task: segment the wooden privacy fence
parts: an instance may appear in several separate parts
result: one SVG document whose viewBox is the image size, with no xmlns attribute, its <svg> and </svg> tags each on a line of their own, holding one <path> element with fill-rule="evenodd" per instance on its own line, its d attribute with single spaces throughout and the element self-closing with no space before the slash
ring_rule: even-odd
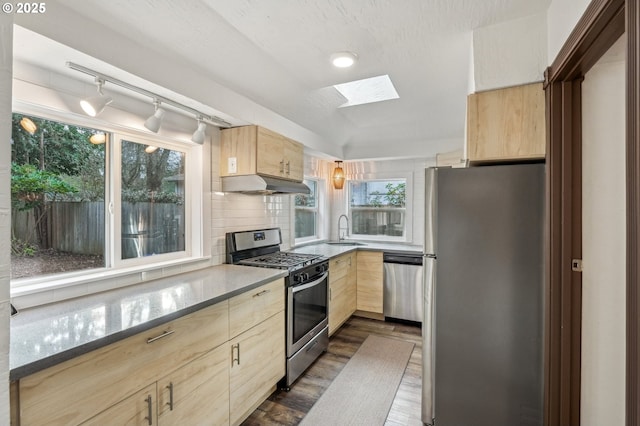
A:
<svg viewBox="0 0 640 426">
<path fill-rule="evenodd" d="M 184 250 L 184 206 L 166 203 L 126 203 L 122 203 L 122 257 L 126 259 L 175 251 Z M 47 220 L 47 247 L 70 253 L 93 255 L 103 255 L 105 243 L 105 211 L 103 202 L 53 202 L 48 204 L 46 212 Z M 33 211 L 12 211 L 12 226 L 13 236 L 24 241 L 37 242 L 35 231 L 35 220 Z"/>
</svg>

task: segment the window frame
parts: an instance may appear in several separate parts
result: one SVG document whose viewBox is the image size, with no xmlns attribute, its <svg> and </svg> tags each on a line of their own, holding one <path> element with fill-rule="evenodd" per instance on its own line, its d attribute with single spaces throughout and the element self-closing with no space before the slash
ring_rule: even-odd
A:
<svg viewBox="0 0 640 426">
<path fill-rule="evenodd" d="M 78 270 L 61 273 L 10 279 L 10 289 L 12 297 L 76 285 L 89 283 L 111 277 L 122 277 L 133 273 L 162 270 L 175 266 L 179 268 L 188 263 L 200 262 L 207 259 L 204 236 L 204 185 L 202 175 L 205 166 L 197 160 L 202 157 L 203 147 L 178 140 L 151 134 L 89 117 L 64 111 L 56 111 L 49 108 L 14 100 L 12 113 L 28 115 L 75 126 L 80 126 L 102 131 L 107 135 L 105 154 L 105 228 L 104 267 Z M 128 259 L 117 258 L 121 250 L 120 227 L 120 175 L 121 169 L 119 148 L 122 140 L 153 145 L 160 147 L 183 152 L 185 157 L 185 251 Z M 135 276 L 128 285 L 144 281 L 148 278 L 144 274 Z M 111 288 L 123 287 L 122 282 L 114 282 Z"/>
<path fill-rule="evenodd" d="M 298 245 L 318 241 L 323 238 L 324 230 L 323 222 L 324 216 L 320 207 L 321 203 L 324 202 L 324 196 L 326 185 L 326 180 L 316 177 L 304 177 L 303 181 L 314 181 L 316 185 L 315 197 L 316 201 L 316 208 L 304 207 L 299 207 L 295 205 L 295 197 L 292 201 L 293 209 L 293 227 L 292 225 L 293 233 L 294 245 Z M 311 211 L 315 211 L 316 214 L 315 219 L 315 234 L 311 236 L 298 238 L 295 237 L 295 226 L 296 214 L 298 210 Z"/>
<path fill-rule="evenodd" d="M 356 179 L 348 179 L 346 183 L 346 210 L 349 221 L 349 238 L 358 240 L 388 242 L 409 243 L 413 241 L 413 173 L 384 173 L 369 177 L 365 177 Z M 368 235 L 370 234 L 355 234 L 353 231 L 353 212 L 358 209 L 351 206 L 352 187 L 352 183 L 363 182 L 385 182 L 394 181 L 404 181 L 405 187 L 404 227 L 402 236 Z M 382 207 L 380 211 L 386 210 Z"/>
</svg>

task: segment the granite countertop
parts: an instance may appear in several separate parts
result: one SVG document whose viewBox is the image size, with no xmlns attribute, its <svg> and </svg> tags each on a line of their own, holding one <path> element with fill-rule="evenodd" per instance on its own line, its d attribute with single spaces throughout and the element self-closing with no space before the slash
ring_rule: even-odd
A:
<svg viewBox="0 0 640 426">
<path fill-rule="evenodd" d="M 10 319 L 10 379 L 15 380 L 96 349 L 238 295 L 288 274 L 286 270 L 230 265 L 226 264 L 151 281 L 145 283 L 33 308 L 23 310 Z"/>
<path fill-rule="evenodd" d="M 332 245 L 325 242 L 320 242 L 291 249 L 291 252 L 314 254 L 325 256 L 329 258 L 335 257 L 345 253 L 357 250 L 366 251 L 378 251 L 415 254 L 421 254 L 423 250 L 422 246 L 409 244 L 395 243 L 384 243 L 357 241 L 363 245 Z"/>
</svg>

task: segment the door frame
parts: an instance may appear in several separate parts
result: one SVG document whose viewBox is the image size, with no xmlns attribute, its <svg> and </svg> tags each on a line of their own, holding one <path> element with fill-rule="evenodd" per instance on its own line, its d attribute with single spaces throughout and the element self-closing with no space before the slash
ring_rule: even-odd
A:
<svg viewBox="0 0 640 426">
<path fill-rule="evenodd" d="M 637 266 L 640 240 L 640 75 L 640 7 L 637 0 L 592 0 L 552 64 L 545 72 L 545 83 L 547 126 L 547 233 L 548 242 L 545 307 L 545 425 L 580 425 L 581 332 L 582 274 L 572 269 L 572 260 L 582 258 L 581 127 L 581 83 L 587 72 L 626 30 L 627 41 L 626 156 L 627 247 L 626 252 L 626 319 L 626 425 L 638 425 L 640 420 L 640 339 L 638 325 L 640 321 L 640 270 Z"/>
</svg>

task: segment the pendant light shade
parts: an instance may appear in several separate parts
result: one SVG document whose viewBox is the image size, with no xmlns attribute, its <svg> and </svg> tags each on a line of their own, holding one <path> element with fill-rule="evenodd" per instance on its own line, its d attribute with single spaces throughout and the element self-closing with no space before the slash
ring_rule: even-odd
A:
<svg viewBox="0 0 640 426">
<path fill-rule="evenodd" d="M 149 130 L 155 133 L 157 133 L 159 130 L 164 113 L 165 113 L 163 109 L 159 108 L 160 102 L 156 99 L 154 99 L 154 106 L 155 110 L 153 115 L 152 115 L 145 121 L 144 126 Z"/>
<path fill-rule="evenodd" d="M 106 134 L 102 132 L 97 132 L 99 133 L 92 134 L 89 139 L 90 142 L 95 145 L 104 144 L 106 141 Z"/>
<path fill-rule="evenodd" d="M 345 178 L 344 169 L 343 171 L 342 165 L 342 161 L 336 161 L 336 165 L 333 171 L 332 175 L 333 185 L 335 189 L 343 189 Z"/>
<path fill-rule="evenodd" d="M 103 94 L 102 87 L 105 82 L 97 77 L 96 82 L 98 87 L 98 91 L 99 95 L 81 100 L 80 104 L 84 112 L 91 117 L 95 117 L 101 113 L 107 105 L 112 102 L 112 98 Z"/>
<path fill-rule="evenodd" d="M 205 133 L 206 127 L 206 123 L 205 123 L 200 119 L 198 119 L 198 125 L 197 129 L 194 133 L 191 140 L 195 143 L 202 145 L 204 142 L 206 134 Z"/>
</svg>

